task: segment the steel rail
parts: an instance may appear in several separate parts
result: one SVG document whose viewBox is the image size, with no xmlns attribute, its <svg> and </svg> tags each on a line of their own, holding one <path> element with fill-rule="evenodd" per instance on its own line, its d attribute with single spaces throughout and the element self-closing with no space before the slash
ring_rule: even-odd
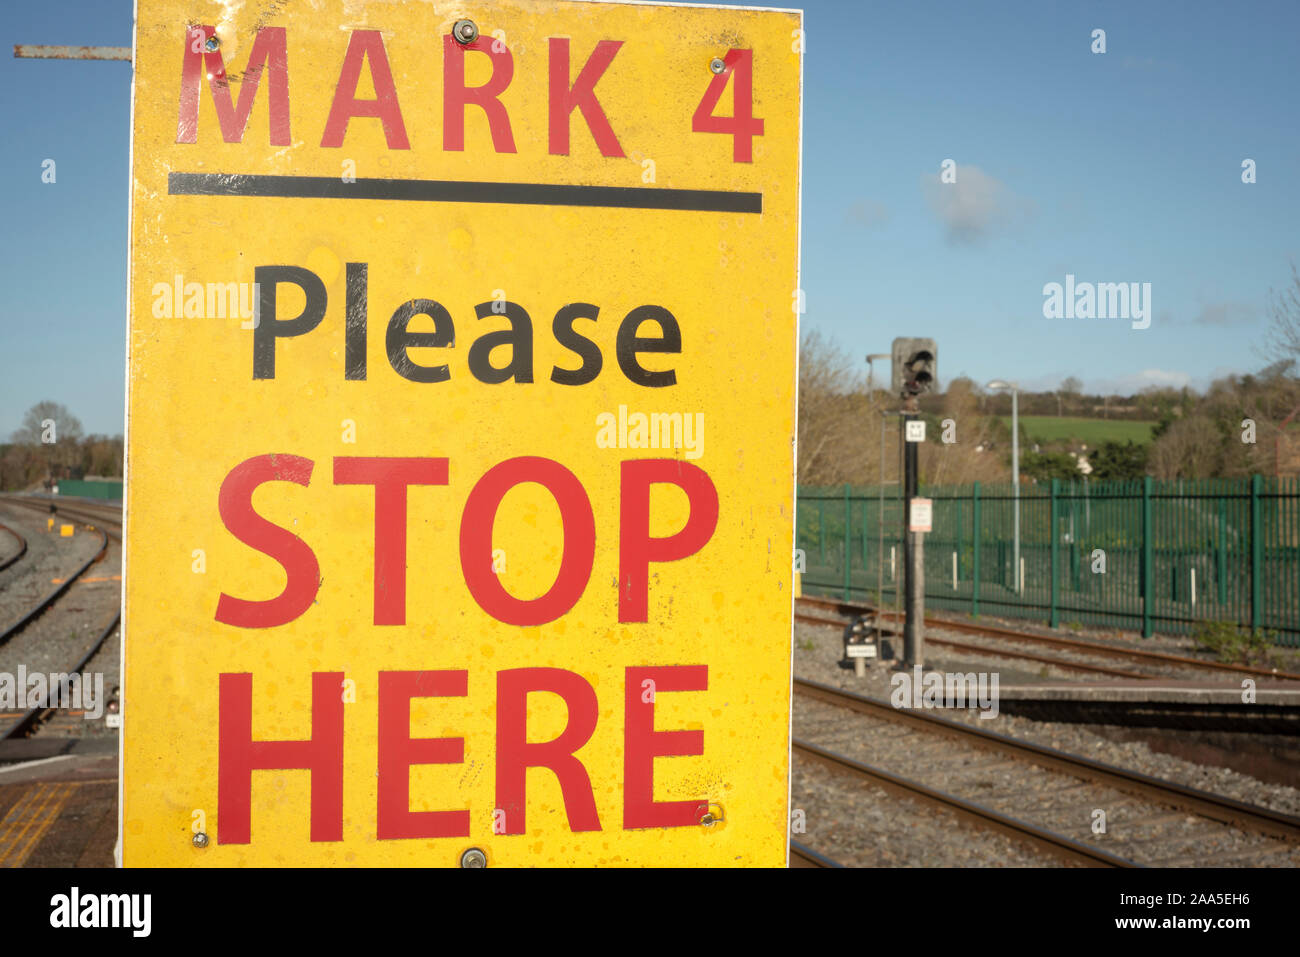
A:
<svg viewBox="0 0 1300 957">
<path fill-rule="evenodd" d="M 1068 837 L 1006 815 L 956 796 L 863 763 L 852 758 L 795 738 L 791 745 L 795 752 L 835 768 L 846 769 L 895 795 L 910 799 L 919 799 L 954 813 L 963 819 L 978 826 L 1002 833 L 1029 844 L 1058 858 L 1090 866 L 1113 867 L 1140 867 L 1135 862 L 1074 840 Z"/>
<path fill-rule="evenodd" d="M 927 615 L 927 621 L 947 629 L 1026 643 L 1037 643 L 1109 657 L 1124 657 L 1140 662 L 1201 668 L 1217 671 L 1227 671 L 1288 680 L 1300 680 L 1300 674 L 1255 666 L 1209 661 L 1189 656 L 1112 646 L 1083 640 L 1041 635 L 988 625 L 980 625 L 940 616 Z M 875 612 L 872 607 L 858 603 L 803 596 L 799 600 L 826 607 L 844 608 L 859 612 Z M 880 618 L 894 618 L 892 612 L 880 612 Z"/>
<path fill-rule="evenodd" d="M 1255 666 L 1210 661 L 1183 655 L 1110 646 L 1087 641 L 1036 635 L 993 626 L 980 626 L 944 618 L 933 618 L 932 622 L 943 628 L 1024 643 L 1038 643 L 1096 655 L 1122 657 L 1145 663 L 1200 668 L 1214 671 L 1239 673 L 1285 680 L 1300 680 L 1300 674 Z"/>
<path fill-rule="evenodd" d="M 24 556 L 28 547 L 26 539 L 17 531 L 5 525 L 0 524 L 0 529 L 8 533 L 16 538 L 19 544 L 19 549 L 15 554 L 0 562 L 0 571 L 12 565 Z"/>
<path fill-rule="evenodd" d="M 797 868 L 806 867 L 811 868 L 842 868 L 843 865 L 799 842 L 792 840 L 789 842 L 790 856 L 790 868 Z"/>
<path fill-rule="evenodd" d="M 36 725 L 43 714 L 54 709 L 44 706 L 39 706 L 29 709 L 12 725 L 7 728 L 0 729 L 0 741 L 16 739 L 25 736 L 30 729 Z M 120 608 L 109 623 L 92 643 L 87 651 L 67 674 L 79 674 L 100 649 L 109 636 L 116 630 L 120 622 L 121 614 Z"/>
<path fill-rule="evenodd" d="M 929 732 L 941 734 L 968 744 L 1014 757 L 1159 803 L 1185 809 L 1204 817 L 1247 830 L 1300 842 L 1300 817 L 1178 784 L 995 732 L 978 729 L 953 720 L 911 709 L 897 709 L 888 702 L 795 677 L 794 684 L 796 694 Z"/>
<path fill-rule="evenodd" d="M 104 532 L 110 539 L 122 543 L 121 523 L 104 517 L 97 517 L 89 513 L 60 512 L 69 518 L 82 523 L 95 530 Z M 116 525 L 116 529 L 110 527 Z"/>
<path fill-rule="evenodd" d="M 43 512 L 49 512 L 52 504 L 55 511 L 65 511 L 80 510 L 86 513 L 106 512 L 110 515 L 99 514 L 97 517 L 118 522 L 124 510 L 120 507 L 109 504 L 102 504 L 94 500 L 66 499 L 61 497 L 35 498 L 28 495 L 9 494 L 0 494 L 0 501 L 23 506 Z"/>
<path fill-rule="evenodd" d="M 969 644 L 927 635 L 926 642 L 938 646 L 944 646 L 989 657 L 999 657 L 1033 661 L 1076 672 L 1111 677 L 1152 680 L 1155 676 L 1138 672 L 1110 668 L 1025 652 Z M 796 612 L 795 619 L 810 624 L 842 628 L 853 619 L 839 620 Z M 897 636 L 897 629 L 889 628 L 886 633 Z"/>
<path fill-rule="evenodd" d="M 817 616 L 796 612 L 794 616 L 796 621 L 802 621 L 807 623 L 838 627 L 842 629 L 849 622 L 845 620 L 839 620 Z"/>
<path fill-rule="evenodd" d="M 67 505 L 54 501 L 55 509 L 53 514 L 62 515 L 74 520 L 89 524 L 101 524 L 116 525 L 119 530 L 102 529 L 112 539 L 121 543 L 122 538 L 120 532 L 122 525 L 121 511 L 111 506 L 97 506 L 80 503 L 83 507 L 79 508 L 76 504 Z M 49 514 L 49 501 L 7 496 L 0 496 L 0 500 L 9 503 L 37 511 L 43 514 Z M 101 508 L 116 514 L 110 515 L 98 514 L 91 509 Z"/>
<path fill-rule="evenodd" d="M 87 560 L 73 573 L 40 600 L 38 604 L 32 608 L 17 621 L 0 632 L 0 646 L 4 645 L 15 635 L 41 614 L 70 588 L 73 583 L 92 565 L 101 559 L 108 550 L 109 534 L 105 529 L 92 529 L 101 536 L 101 547 L 97 553 Z"/>
<path fill-rule="evenodd" d="M 1032 661 L 1082 673 L 1113 677 L 1146 680 L 1154 680 L 1156 676 L 1132 671 L 1110 668 L 1025 652 L 936 638 L 927 634 L 925 638 L 925 644 L 948 647 L 988 657 L 998 657 Z"/>
</svg>

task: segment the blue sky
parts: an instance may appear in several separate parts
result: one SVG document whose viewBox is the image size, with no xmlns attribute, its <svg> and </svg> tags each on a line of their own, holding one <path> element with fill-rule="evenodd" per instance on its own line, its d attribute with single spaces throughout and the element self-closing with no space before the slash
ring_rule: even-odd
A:
<svg viewBox="0 0 1300 957">
<path fill-rule="evenodd" d="M 1300 256 L 1300 137 L 1295 108 L 1300 3 L 1205 3 L 947 2 L 891 4 L 820 0 L 806 4 L 803 254 L 807 328 L 819 329 L 855 357 L 884 351 L 897 335 L 932 335 L 939 343 L 940 377 L 1015 378 L 1025 387 L 1051 387 L 1073 374 L 1094 390 L 1131 391 L 1148 384 L 1205 385 L 1215 376 L 1260 368 L 1270 289 L 1282 289 Z M 0 321 L 0 437 L 9 435 L 29 405 L 46 397 L 67 404 L 91 433 L 122 430 L 130 65 L 13 60 L 11 43 L 130 45 L 132 6 L 129 0 L 46 0 L 0 4 L 0 105 L 4 126 L 0 179 L 7 228 L 0 235 L 0 271 L 7 299 Z M 1069 274 L 1084 282 L 1151 282 L 1154 321 L 1141 331 L 1123 320 L 1043 319 L 1043 286 Z M 1257 183 L 1242 184 L 1240 163 L 1249 157 L 1257 164 Z M 43 159 L 57 159 L 57 184 L 41 184 Z M 938 183 L 945 158 L 956 163 L 957 183 Z M 1106 30 L 1106 53 L 1091 53 L 1093 29 Z"/>
</svg>

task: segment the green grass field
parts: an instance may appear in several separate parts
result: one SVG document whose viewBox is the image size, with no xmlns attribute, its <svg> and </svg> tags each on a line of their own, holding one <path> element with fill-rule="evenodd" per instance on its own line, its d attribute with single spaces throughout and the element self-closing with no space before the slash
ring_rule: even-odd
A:
<svg viewBox="0 0 1300 957">
<path fill-rule="evenodd" d="M 1038 416 L 1020 416 L 1023 427 L 1030 440 L 1045 443 L 1072 439 L 1095 447 L 1108 440 L 1122 442 L 1131 440 L 1140 444 L 1150 443 L 1152 429 L 1156 423 L 1148 421 L 1130 421 L 1072 417 Z M 1010 428 L 1010 416 L 1004 416 L 1001 420 Z"/>
</svg>

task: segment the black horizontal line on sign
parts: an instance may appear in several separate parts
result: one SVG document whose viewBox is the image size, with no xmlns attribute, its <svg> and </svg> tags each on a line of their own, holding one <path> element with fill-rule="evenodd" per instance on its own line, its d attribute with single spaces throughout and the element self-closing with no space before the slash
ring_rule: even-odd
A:
<svg viewBox="0 0 1300 957">
<path fill-rule="evenodd" d="M 255 197 L 353 199 L 651 209 L 708 212 L 762 213 L 762 194 L 756 192 L 495 182 L 360 178 L 348 183 L 339 177 L 171 172 L 168 178 L 168 192 L 173 195 L 244 196 Z"/>
</svg>

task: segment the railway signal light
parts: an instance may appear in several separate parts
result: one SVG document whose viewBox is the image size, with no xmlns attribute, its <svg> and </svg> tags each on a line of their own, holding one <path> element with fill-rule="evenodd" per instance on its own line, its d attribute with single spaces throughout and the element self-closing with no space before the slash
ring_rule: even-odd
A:
<svg viewBox="0 0 1300 957">
<path fill-rule="evenodd" d="M 937 347 L 933 338 L 901 337 L 893 340 L 892 349 L 892 388 L 894 393 L 903 397 L 911 397 L 936 390 L 938 386 L 937 375 Z"/>
<path fill-rule="evenodd" d="M 871 619 L 866 615 L 859 615 L 856 619 L 845 626 L 843 634 L 844 655 L 840 662 L 840 668 L 853 668 L 858 677 L 864 676 L 868 658 L 879 658 L 879 651 L 872 631 L 873 625 Z"/>
</svg>

